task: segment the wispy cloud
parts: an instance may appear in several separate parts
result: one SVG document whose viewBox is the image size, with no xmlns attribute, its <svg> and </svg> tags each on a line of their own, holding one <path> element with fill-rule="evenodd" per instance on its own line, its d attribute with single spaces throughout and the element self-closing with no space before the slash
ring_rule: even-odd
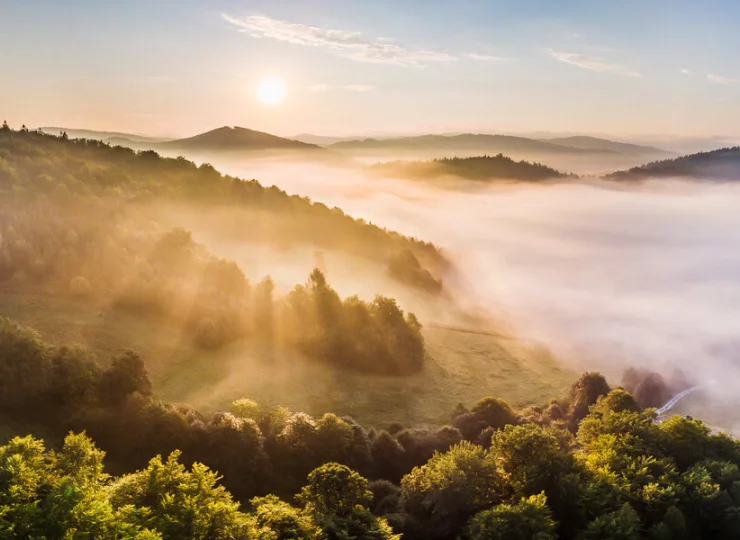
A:
<svg viewBox="0 0 740 540">
<path fill-rule="evenodd" d="M 482 54 L 474 53 L 469 53 L 468 56 L 469 58 L 482 61 L 493 62 L 499 62 L 507 60 L 503 57 L 491 55 Z"/>
<path fill-rule="evenodd" d="M 608 72 L 624 76 L 633 77 L 637 77 L 641 76 L 639 72 L 634 71 L 627 67 L 620 64 L 608 62 L 600 57 L 577 53 L 560 52 L 551 50 L 548 52 L 551 56 L 559 61 L 579 67 L 583 69 L 600 72 Z"/>
<path fill-rule="evenodd" d="M 356 92 L 367 92 L 373 90 L 374 86 L 370 85 L 356 84 L 340 85 L 316 84 L 306 88 L 312 92 L 325 92 L 333 90 L 340 90 Z"/>
<path fill-rule="evenodd" d="M 389 64 L 401 66 L 422 66 L 432 63 L 451 62 L 457 59 L 454 55 L 444 52 L 425 50 L 410 50 L 386 38 L 366 39 L 358 32 L 324 28 L 274 19 L 263 16 L 249 16 L 242 19 L 233 17 L 227 14 L 222 14 L 223 19 L 240 30 L 256 38 L 267 38 L 299 45 L 321 48 L 342 57 L 361 62 Z"/>
<path fill-rule="evenodd" d="M 685 68 L 683 69 L 681 69 L 680 72 L 682 74 L 688 75 L 691 74 L 690 70 Z"/>
<path fill-rule="evenodd" d="M 740 84 L 740 79 L 732 78 L 711 74 L 707 75 L 707 77 L 709 80 L 717 84 L 726 85 L 736 84 Z"/>
</svg>

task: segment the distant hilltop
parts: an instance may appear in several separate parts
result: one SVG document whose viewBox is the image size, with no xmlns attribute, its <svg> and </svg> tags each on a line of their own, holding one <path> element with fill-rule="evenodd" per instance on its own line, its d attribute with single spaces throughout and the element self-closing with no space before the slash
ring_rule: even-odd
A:
<svg viewBox="0 0 740 540">
<path fill-rule="evenodd" d="M 736 146 L 705 152 L 701 152 L 672 159 L 653 162 L 627 170 L 614 172 L 604 177 L 611 180 L 641 180 L 651 178 L 665 178 L 670 177 L 681 178 L 702 179 L 716 181 L 740 181 L 740 147 Z"/>
<path fill-rule="evenodd" d="M 368 167 L 368 173 L 376 175 L 393 176 L 415 180 L 435 180 L 453 177 L 482 182 L 490 182 L 499 180 L 520 181 L 542 181 L 561 178 L 574 177 L 538 163 L 532 163 L 525 161 L 516 161 L 501 154 L 493 156 L 488 155 L 465 158 L 453 158 L 437 159 L 429 161 L 397 161 L 381 163 Z"/>
</svg>

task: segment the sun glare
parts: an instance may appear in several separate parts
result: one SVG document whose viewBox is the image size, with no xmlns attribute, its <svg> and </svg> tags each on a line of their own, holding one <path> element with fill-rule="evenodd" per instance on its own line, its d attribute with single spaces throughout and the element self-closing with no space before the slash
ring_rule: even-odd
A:
<svg viewBox="0 0 740 540">
<path fill-rule="evenodd" d="M 283 81 L 278 78 L 267 78 L 260 81 L 257 87 L 257 98 L 263 103 L 273 105 L 279 104 L 284 100 L 286 93 L 286 89 Z"/>
</svg>

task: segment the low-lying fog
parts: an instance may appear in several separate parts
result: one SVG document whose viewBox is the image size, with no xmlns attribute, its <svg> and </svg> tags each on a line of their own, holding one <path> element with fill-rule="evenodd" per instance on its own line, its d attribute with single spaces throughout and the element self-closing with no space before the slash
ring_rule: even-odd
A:
<svg viewBox="0 0 740 540">
<path fill-rule="evenodd" d="M 629 188 L 597 181 L 544 186 L 511 185 L 466 192 L 437 189 L 393 179 L 368 179 L 357 172 L 301 165 L 215 163 L 219 169 L 244 178 L 253 178 L 311 198 L 382 226 L 436 243 L 452 257 L 466 277 L 466 300 L 484 306 L 494 317 L 511 322 L 519 335 L 546 343 L 559 357 L 583 368 L 599 369 L 617 380 L 625 366 L 650 367 L 667 375 L 678 367 L 696 382 L 718 381 L 711 391 L 731 396 L 737 394 L 740 363 L 740 186 L 660 180 Z"/>
</svg>

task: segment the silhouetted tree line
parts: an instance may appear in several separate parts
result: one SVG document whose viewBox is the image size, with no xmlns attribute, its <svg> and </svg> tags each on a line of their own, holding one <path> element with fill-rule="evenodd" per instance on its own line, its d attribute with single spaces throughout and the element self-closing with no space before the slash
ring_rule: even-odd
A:
<svg viewBox="0 0 740 540">
<path fill-rule="evenodd" d="M 96 215 L 102 215 L 107 223 L 129 209 L 152 203 L 185 202 L 196 205 L 201 212 L 215 211 L 219 219 L 203 221 L 239 239 L 285 247 L 301 243 L 307 243 L 356 255 L 385 264 L 391 256 L 409 248 L 433 273 L 443 272 L 450 264 L 432 244 L 410 238 L 344 214 L 340 208 L 330 208 L 307 197 L 291 196 L 274 186 L 265 188 L 255 180 L 245 180 L 223 175 L 206 163 L 199 166 L 183 158 L 163 158 L 153 151 L 137 151 L 119 146 L 112 147 L 98 140 L 75 139 L 24 129 L 15 131 L 6 126 L 0 130 L 0 207 L 6 215 L 0 235 L 6 236 L 8 227 L 14 227 L 18 240 L 24 242 L 19 257 L 50 264 L 44 246 L 51 244 L 51 240 L 38 247 L 20 228 L 61 227 L 59 234 L 66 234 L 70 229 L 81 236 Z M 18 263 L 15 257 L 5 257 L 5 265 Z M 229 219 L 223 220 L 224 213 L 228 213 Z"/>
<path fill-rule="evenodd" d="M 740 180 L 740 147 L 736 146 L 696 153 L 672 159 L 656 161 L 638 167 L 634 167 L 626 171 L 619 171 L 606 175 L 605 178 L 612 180 L 639 180 L 665 177 L 702 179 L 728 181 Z"/>
<path fill-rule="evenodd" d="M 0 413 L 20 431 L 42 433 L 55 451 L 47 451 L 38 439 L 17 438 L 0 448 L 0 535 L 12 538 L 68 538 L 82 535 L 101 538 L 394 538 L 397 533 L 410 540 L 497 539 L 731 539 L 740 535 L 740 443 L 725 434 L 712 434 L 702 422 L 677 415 L 656 424 L 654 409 L 642 409 L 632 395 L 622 388 L 612 389 L 599 373 L 584 373 L 564 398 L 516 412 L 500 398 L 484 398 L 469 409 L 461 405 L 452 413 L 451 426 L 433 429 L 392 424 L 382 430 L 364 428 L 351 419 L 328 414 L 318 419 L 278 407 L 264 407 L 248 399 L 236 400 L 229 411 L 206 417 L 189 407 L 168 405 L 154 399 L 143 361 L 134 352 L 121 353 L 104 369 L 83 349 L 48 347 L 31 331 L 4 320 L 0 324 Z M 106 454 L 108 469 L 119 477 L 110 477 L 103 471 L 103 455 L 86 436 L 64 434 L 85 430 Z"/>
<path fill-rule="evenodd" d="M 396 255 L 391 257 L 388 264 L 389 273 L 392 277 L 400 282 L 432 294 L 438 294 L 442 292 L 443 288 L 442 280 L 435 278 L 427 269 L 423 268 L 413 252 L 409 249 L 405 249 Z"/>
<path fill-rule="evenodd" d="M 462 158 L 444 158 L 427 161 L 397 161 L 373 165 L 368 169 L 373 173 L 396 176 L 412 179 L 433 179 L 453 176 L 476 181 L 510 180 L 521 181 L 541 181 L 552 179 L 574 177 L 539 163 L 531 163 L 523 160 L 516 161 L 499 153 L 493 156 L 488 155 Z"/>
</svg>

